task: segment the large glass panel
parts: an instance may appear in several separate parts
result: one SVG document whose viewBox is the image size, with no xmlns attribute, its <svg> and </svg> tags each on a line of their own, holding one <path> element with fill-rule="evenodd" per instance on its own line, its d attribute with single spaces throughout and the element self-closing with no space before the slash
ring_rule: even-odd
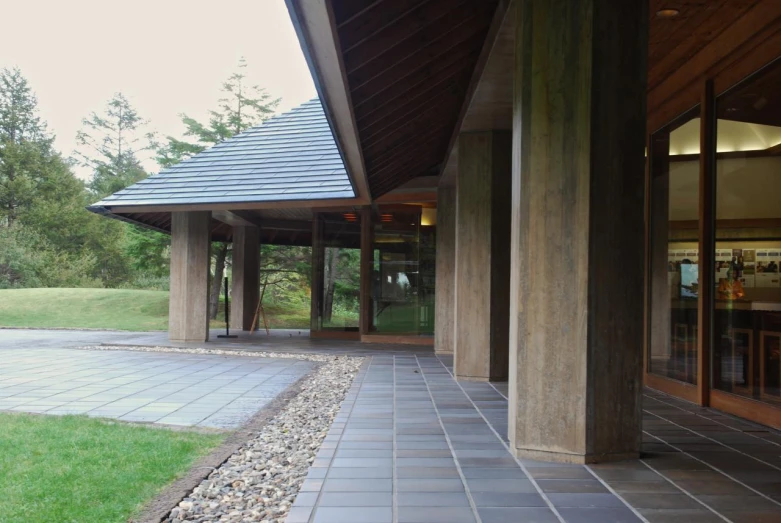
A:
<svg viewBox="0 0 781 523">
<path fill-rule="evenodd" d="M 767 402 L 781 405 L 781 371 L 779 353 L 781 342 L 781 290 L 779 272 L 781 261 L 781 122 L 781 63 L 776 63 L 717 98 L 716 218 L 715 273 L 713 357 L 713 388 Z"/>
<path fill-rule="evenodd" d="M 325 330 L 357 331 L 359 327 L 360 295 L 360 240 L 361 236 L 360 213 L 351 211 L 342 213 L 320 213 L 323 229 L 322 278 L 322 292 L 319 309 L 318 328 Z"/>
<path fill-rule="evenodd" d="M 698 106 L 652 136 L 650 164 L 651 183 L 650 188 L 650 306 L 649 369 L 652 373 L 693 384 L 697 383 L 697 352 L 699 261 L 698 251 L 699 231 L 699 164 L 700 130 Z"/>
<path fill-rule="evenodd" d="M 434 327 L 435 234 L 436 209 L 419 205 L 382 206 L 373 229 L 372 314 L 372 332 L 417 335 L 432 335 Z"/>
</svg>

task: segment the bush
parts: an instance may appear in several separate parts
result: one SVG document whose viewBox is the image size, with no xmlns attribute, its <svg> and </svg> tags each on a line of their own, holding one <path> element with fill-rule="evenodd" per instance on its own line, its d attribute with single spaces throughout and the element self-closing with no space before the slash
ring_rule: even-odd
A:
<svg viewBox="0 0 781 523">
<path fill-rule="evenodd" d="M 117 288 L 126 289 L 147 290 L 170 291 L 170 278 L 167 276 L 156 276 L 140 273 L 139 273 L 128 282 L 123 283 Z"/>
<path fill-rule="evenodd" d="M 85 255 L 77 256 L 67 254 L 57 250 L 49 241 L 33 230 L 20 226 L 0 227 L 0 288 L 67 287 L 101 287 L 100 282 L 90 276 L 96 266 L 94 257 Z"/>
</svg>

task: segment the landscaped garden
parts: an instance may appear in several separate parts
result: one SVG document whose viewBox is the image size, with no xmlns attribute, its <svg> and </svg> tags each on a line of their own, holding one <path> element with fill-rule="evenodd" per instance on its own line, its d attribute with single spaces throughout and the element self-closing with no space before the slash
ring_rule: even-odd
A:
<svg viewBox="0 0 781 523">
<path fill-rule="evenodd" d="M 84 416 L 47 416 L 24 414 L 0 413 L 0 520 L 6 523 L 27 523 L 33 521 L 100 523 L 125 522 L 167 485 L 185 473 L 197 459 L 214 449 L 223 439 L 223 435 L 170 430 L 88 418 Z"/>
</svg>

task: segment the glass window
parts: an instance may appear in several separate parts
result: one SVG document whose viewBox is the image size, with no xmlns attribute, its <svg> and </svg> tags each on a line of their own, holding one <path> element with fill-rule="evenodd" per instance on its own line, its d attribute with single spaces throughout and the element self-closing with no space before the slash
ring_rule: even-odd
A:
<svg viewBox="0 0 781 523">
<path fill-rule="evenodd" d="M 697 382 L 698 288 L 699 282 L 699 177 L 700 131 L 699 106 L 651 136 L 650 179 L 650 289 L 649 369 L 652 373 L 693 384 Z"/>
<path fill-rule="evenodd" d="M 759 400 L 781 405 L 781 368 L 778 363 L 781 343 L 781 287 L 779 283 L 779 266 L 781 262 L 781 128 L 781 63 L 776 63 L 718 97 L 716 102 L 717 130 L 715 233 L 714 330 L 712 359 L 714 388 Z"/>
<path fill-rule="evenodd" d="M 421 205 L 406 204 L 380 207 L 373 229 L 372 254 L 372 323 L 371 328 L 372 332 L 414 335 L 432 335 L 434 330 L 435 235 L 436 209 Z"/>
<path fill-rule="evenodd" d="M 361 230 L 360 221 L 361 217 L 359 212 L 352 211 L 340 213 L 319 213 L 322 226 L 322 244 L 317 263 L 321 264 L 322 289 L 317 302 L 319 303 L 316 329 L 325 330 L 357 331 L 359 327 L 360 295 L 360 244 Z"/>
</svg>

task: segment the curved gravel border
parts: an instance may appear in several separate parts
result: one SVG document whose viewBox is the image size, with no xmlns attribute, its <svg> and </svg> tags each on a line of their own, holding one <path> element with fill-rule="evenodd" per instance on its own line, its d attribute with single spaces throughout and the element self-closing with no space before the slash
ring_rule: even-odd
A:
<svg viewBox="0 0 781 523">
<path fill-rule="evenodd" d="M 274 352 L 244 352 L 216 349 L 195 349 L 164 347 L 108 346 L 81 347 L 88 350 L 124 350 L 150 352 L 174 352 L 233 356 L 287 358 L 320 362 L 320 366 L 300 383 L 300 392 L 294 397 L 221 465 L 213 471 L 162 520 L 168 523 L 201 522 L 254 522 L 283 523 L 316 455 L 362 363 L 364 358 L 328 355 Z"/>
</svg>

